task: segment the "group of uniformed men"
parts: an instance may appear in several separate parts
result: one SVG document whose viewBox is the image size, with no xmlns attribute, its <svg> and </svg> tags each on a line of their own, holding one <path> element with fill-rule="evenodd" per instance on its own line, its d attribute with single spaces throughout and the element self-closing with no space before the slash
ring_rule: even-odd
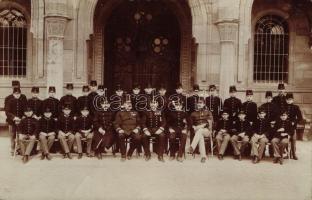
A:
<svg viewBox="0 0 312 200">
<path fill-rule="evenodd" d="M 126 94 L 119 84 L 114 94 L 108 96 L 107 89 L 102 85 L 97 85 L 97 81 L 91 81 L 89 86 L 82 86 L 82 96 L 76 98 L 73 94 L 73 84 L 66 84 L 66 93 L 59 101 L 55 96 L 55 87 L 48 87 L 49 97 L 43 100 L 38 99 L 39 88 L 34 86 L 31 90 L 32 96 L 29 100 L 21 92 L 19 81 L 12 81 L 13 92 L 5 100 L 5 110 L 7 117 L 7 121 L 11 127 L 11 153 L 15 154 L 16 150 L 20 148 L 23 162 L 27 163 L 37 139 L 39 141 L 41 152 L 41 159 L 51 160 L 50 150 L 57 137 L 61 145 L 64 158 L 72 159 L 72 153 L 73 144 L 76 143 L 78 155 L 78 159 L 82 158 L 83 152 L 83 141 L 86 141 L 86 155 L 91 158 L 94 154 L 98 159 L 102 159 L 102 153 L 107 149 L 114 146 L 114 152 L 120 151 L 122 160 L 131 159 L 134 151 L 140 151 L 143 145 L 145 160 L 151 160 L 150 141 L 154 141 L 159 161 L 164 162 L 163 155 L 167 148 L 169 140 L 169 160 L 176 159 L 182 163 L 188 134 L 190 134 L 191 141 L 189 152 L 193 154 L 197 151 L 197 145 L 201 158 L 201 162 L 205 162 L 207 157 L 205 139 L 216 140 L 217 151 L 219 160 L 223 160 L 229 141 L 232 145 L 235 159 L 241 160 L 248 144 L 251 144 L 251 155 L 253 163 L 257 163 L 262 159 L 267 142 L 271 142 L 271 156 L 274 157 L 273 162 L 283 164 L 283 153 L 290 140 L 291 146 L 292 158 L 297 160 L 296 149 L 296 137 L 295 132 L 297 123 L 302 120 L 302 115 L 298 106 L 293 103 L 294 99 L 292 92 L 286 94 L 284 84 L 278 84 L 278 90 L 279 94 L 273 98 L 271 90 L 265 93 L 266 102 L 258 108 L 253 99 L 253 90 L 246 90 L 246 100 L 244 104 L 236 95 L 237 91 L 235 85 L 229 88 L 230 97 L 223 102 L 217 94 L 217 89 L 215 85 L 210 85 L 208 95 L 202 93 L 197 85 L 193 85 L 193 94 L 186 96 L 180 83 L 176 85 L 175 90 L 171 95 L 167 94 L 166 87 L 162 84 L 156 91 L 149 83 L 142 92 L 139 84 L 134 84 L 132 92 Z M 126 149 L 129 142 L 130 144 L 129 150 Z"/>
</svg>

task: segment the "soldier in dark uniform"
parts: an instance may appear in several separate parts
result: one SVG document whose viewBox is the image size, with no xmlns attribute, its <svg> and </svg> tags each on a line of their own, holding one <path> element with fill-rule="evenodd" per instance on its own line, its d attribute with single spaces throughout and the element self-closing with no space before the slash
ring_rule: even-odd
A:
<svg viewBox="0 0 312 200">
<path fill-rule="evenodd" d="M 187 136 L 187 120 L 188 116 L 186 111 L 183 109 L 183 105 L 182 102 L 178 101 L 172 101 L 170 106 L 170 110 L 168 113 L 168 122 L 169 140 L 170 160 L 176 159 L 175 158 L 176 150 L 178 149 L 177 161 L 182 162 L 183 162 L 182 156 L 185 152 L 185 148 Z M 176 144 L 176 139 L 179 138 L 179 146 L 177 149 Z"/>
<path fill-rule="evenodd" d="M 283 83 L 279 83 L 278 86 L 278 95 L 273 98 L 272 102 L 276 105 L 277 105 L 278 111 L 278 113 L 281 112 L 281 111 L 286 109 L 286 98 L 285 85 Z"/>
<path fill-rule="evenodd" d="M 33 116 L 33 112 L 31 107 L 27 106 L 24 111 L 25 116 L 20 122 L 20 132 L 18 138 L 19 136 L 19 142 L 21 149 L 23 157 L 22 159 L 24 163 L 27 163 L 29 159 L 30 154 L 35 144 L 37 135 L 38 135 L 38 122 Z"/>
<path fill-rule="evenodd" d="M 42 100 L 40 100 L 38 96 L 39 94 L 39 87 L 32 87 L 31 91 L 32 95 L 32 98 L 28 99 L 27 102 L 27 106 L 31 107 L 33 111 L 33 117 L 37 120 L 39 120 L 41 118 L 42 114 Z"/>
<path fill-rule="evenodd" d="M 8 123 L 12 128 L 12 132 L 10 136 L 11 144 L 11 153 L 12 155 L 16 152 L 14 152 L 15 146 L 15 138 L 19 128 L 18 129 L 21 120 L 24 114 L 24 110 L 27 104 L 27 102 L 26 98 L 21 95 L 21 91 L 19 87 L 15 87 L 14 89 L 13 87 L 13 93 L 12 95 L 6 103 L 5 108 L 5 112 L 7 117 L 7 121 Z"/>
<path fill-rule="evenodd" d="M 139 114 L 147 108 L 144 96 L 141 92 L 141 89 L 139 84 L 135 83 L 133 87 L 131 97 L 130 96 L 131 100 L 132 106 L 135 111 L 139 112 Z"/>
<path fill-rule="evenodd" d="M 49 108 L 52 113 L 52 119 L 53 117 L 56 121 L 59 115 L 59 100 L 56 98 L 55 97 L 56 90 L 54 86 L 50 86 L 48 90 L 48 93 L 49 97 L 44 100 L 43 99 L 42 105 L 42 109 L 45 110 L 48 108 Z"/>
<path fill-rule="evenodd" d="M 91 80 L 90 83 L 89 87 L 90 89 L 90 93 L 88 94 L 88 98 L 90 102 L 89 101 L 90 114 L 93 115 L 95 114 L 96 110 L 95 106 L 93 102 L 93 101 L 97 95 L 97 81 L 93 80 Z"/>
<path fill-rule="evenodd" d="M 106 99 L 102 99 L 100 104 L 102 109 L 97 111 L 96 112 L 94 116 L 93 123 L 94 130 L 93 145 L 93 149 L 98 159 L 102 159 L 102 153 L 104 152 L 104 148 L 109 148 L 112 146 L 113 140 L 113 121 L 114 119 L 113 112 L 109 110 L 110 106 L 109 102 L 106 97 Z"/>
<path fill-rule="evenodd" d="M 86 153 L 87 157 L 91 157 L 91 149 L 93 134 L 93 120 L 91 116 L 90 114 L 89 116 L 89 108 L 86 106 L 80 110 L 80 114 L 77 118 L 75 122 L 76 124 L 75 129 L 76 127 L 75 140 L 77 145 L 78 153 L 78 159 L 81 159 L 82 157 L 82 143 L 81 139 L 84 138 L 86 139 L 87 145 Z"/>
<path fill-rule="evenodd" d="M 222 113 L 222 118 L 219 120 L 218 120 L 216 128 L 217 135 L 216 136 L 218 152 L 218 158 L 219 160 L 223 160 L 223 157 L 226 150 L 231 137 L 231 133 L 233 126 L 233 122 L 229 117 L 229 112 L 227 108 L 225 106 Z"/>
<path fill-rule="evenodd" d="M 266 118 L 266 115 L 265 110 L 261 110 L 259 109 L 258 113 L 258 117 L 256 121 L 253 124 L 252 129 L 253 135 L 251 139 L 251 154 L 253 161 L 254 164 L 258 163 L 262 159 L 266 145 L 269 141 L 270 136 L 269 133 L 270 133 L 269 130 L 270 124 Z"/>
<path fill-rule="evenodd" d="M 73 90 L 74 88 L 72 83 L 68 83 L 66 86 L 66 94 L 62 97 L 61 98 L 59 104 L 59 112 L 61 112 L 65 104 L 68 106 L 70 106 L 71 114 L 73 116 L 75 116 L 77 114 L 76 109 L 76 104 L 77 98 L 73 96 Z"/>
<path fill-rule="evenodd" d="M 287 106 L 286 104 L 286 109 L 288 116 L 289 121 L 291 121 L 292 125 L 291 134 L 290 132 L 291 153 L 292 157 L 294 160 L 298 160 L 298 158 L 296 154 L 296 132 L 297 124 L 303 120 L 302 112 L 301 111 L 299 107 L 299 106 L 294 104 L 294 100 L 293 93 L 287 93 L 286 96 Z"/>
<path fill-rule="evenodd" d="M 76 103 L 76 110 L 81 112 L 82 108 L 87 107 L 90 112 L 90 100 L 88 94 L 89 96 L 89 90 L 90 92 L 89 85 L 88 87 L 87 85 L 82 87 L 82 96 L 79 96 Z"/>
<path fill-rule="evenodd" d="M 217 89 L 215 85 L 210 85 L 209 88 L 209 95 L 210 96 L 206 97 L 206 106 L 208 109 L 213 115 L 214 121 L 218 121 L 220 117 L 220 113 L 222 112 L 223 102 L 222 104 L 222 100 L 219 96 L 218 98 L 216 91 Z"/>
<path fill-rule="evenodd" d="M 187 110 L 186 111 L 190 114 L 196 110 L 196 104 L 199 98 L 199 93 L 200 89 L 198 84 L 194 84 L 193 87 L 193 93 L 188 97 L 186 102 L 187 106 Z"/>
<path fill-rule="evenodd" d="M 14 88 L 20 88 L 20 82 L 16 80 L 13 80 L 12 83 L 12 94 L 11 94 L 6 97 L 5 96 L 4 106 L 5 110 L 6 108 L 9 104 L 9 101 L 14 98 L 13 93 Z M 21 98 L 27 101 L 27 99 L 25 95 L 23 94 L 21 94 Z"/>
<path fill-rule="evenodd" d="M 120 84 L 117 84 L 115 94 L 112 95 L 109 100 L 110 102 L 110 108 L 115 114 L 119 111 L 123 110 L 123 106 L 126 100 L 126 95 Z M 129 101 L 132 99 L 128 99 Z"/>
<path fill-rule="evenodd" d="M 269 133 L 270 137 L 274 131 L 274 127 L 276 120 L 278 117 L 279 108 L 272 102 L 273 96 L 271 91 L 267 91 L 265 94 L 265 97 L 267 102 L 263 104 L 258 109 L 265 110 L 266 114 L 266 118 L 267 118 L 270 124 L 270 126 L 269 130 L 270 134 Z M 273 154 L 274 154 L 272 145 L 269 146 L 269 151 L 270 157 L 274 157 Z M 268 138 L 270 142 L 270 140 L 273 138 Z"/>
<path fill-rule="evenodd" d="M 201 156 L 201 161 L 203 164 L 206 160 L 206 153 L 204 137 L 209 137 L 212 132 L 213 117 L 211 112 L 205 108 L 205 99 L 203 98 L 199 98 L 196 104 L 196 111 L 192 112 L 189 118 L 189 129 L 193 129 L 195 134 L 190 147 L 190 152 L 193 153 L 195 148 L 196 148 L 198 144 L 199 147 L 199 151 Z"/>
<path fill-rule="evenodd" d="M 142 125 L 141 125 L 144 135 L 143 133 L 142 139 L 143 147 L 145 152 L 146 160 L 147 161 L 151 159 L 150 145 L 150 138 L 151 136 L 156 137 L 156 138 L 158 142 L 157 150 L 158 158 L 159 161 L 164 162 L 163 156 L 165 143 L 165 135 L 166 119 L 164 114 L 158 107 L 158 102 L 154 100 L 150 102 L 150 109 L 142 113 Z"/>
<path fill-rule="evenodd" d="M 60 115 L 57 122 L 58 122 L 58 126 L 57 124 L 58 130 L 58 138 L 64 151 L 64 153 L 63 158 L 69 157 L 67 158 L 72 159 L 70 152 L 72 148 L 75 138 L 74 134 L 75 130 L 75 120 L 73 115 L 71 115 L 71 111 L 72 105 L 68 104 L 64 104 L 62 107 L 62 114 L 60 114 Z"/>
<path fill-rule="evenodd" d="M 271 91 L 267 91 L 265 94 L 265 97 L 267 102 L 263 104 L 258 108 L 264 110 L 265 110 L 266 113 L 266 117 L 269 121 L 275 123 L 273 122 L 277 119 L 278 115 L 278 112 L 277 105 L 275 105 L 272 101 L 273 98 L 272 93 Z"/>
<path fill-rule="evenodd" d="M 52 110 L 48 107 L 46 107 L 43 111 L 43 115 L 41 119 L 39 121 L 39 138 L 42 152 L 41 159 L 42 161 L 45 157 L 47 160 L 51 160 L 50 151 L 55 139 L 57 130 L 57 123 L 53 116 Z"/>
<path fill-rule="evenodd" d="M 114 125 L 115 130 L 118 135 L 121 154 L 121 161 L 125 161 L 126 159 L 126 140 L 127 138 L 131 138 L 130 149 L 128 150 L 127 157 L 130 160 L 134 151 L 141 143 L 142 134 L 141 133 L 140 123 L 140 119 L 139 115 L 137 111 L 132 110 L 132 105 L 130 101 L 126 101 L 123 106 L 125 110 L 123 111 L 118 111 L 115 118 Z"/>
<path fill-rule="evenodd" d="M 256 121 L 257 117 L 257 105 L 254 101 L 253 103 L 253 91 L 251 90 L 247 90 L 246 93 L 246 102 L 243 103 L 241 107 L 241 111 L 242 110 L 245 112 L 246 116 L 246 120 L 252 123 L 254 123 Z"/>
<path fill-rule="evenodd" d="M 165 115 L 165 117 L 168 112 L 169 108 L 169 97 L 168 97 L 166 88 L 164 84 L 161 84 L 159 87 L 157 96 L 155 98 L 158 103 L 158 107 L 164 112 Z"/>
<path fill-rule="evenodd" d="M 230 140 L 234 150 L 234 159 L 238 159 L 240 162 L 242 158 L 242 154 L 243 154 L 245 149 L 248 144 L 251 137 L 252 131 L 252 126 L 250 122 L 246 120 L 246 114 L 242 109 L 239 113 L 238 118 L 238 120 L 234 121 L 233 124 L 233 128 L 231 132 L 232 132 L 231 140 Z M 241 146 L 239 145 L 238 141 L 242 141 Z"/>
<path fill-rule="evenodd" d="M 237 91 L 235 86 L 230 86 L 229 90 L 230 94 L 230 98 L 226 99 L 225 99 L 224 103 L 224 107 L 228 108 L 229 110 L 229 116 L 230 120 L 234 121 L 237 120 L 237 117 L 242 105 L 242 104 L 241 100 L 236 97 L 236 95 Z"/>
<path fill-rule="evenodd" d="M 292 122 L 287 119 L 288 118 L 287 111 L 282 111 L 280 117 L 280 119 L 278 119 L 275 126 L 275 130 L 272 141 L 271 141 L 274 151 L 274 156 L 273 163 L 277 163 L 278 161 L 282 166 L 283 162 L 283 153 L 286 147 L 288 147 L 288 145 L 289 141 L 288 136 L 291 136 L 293 134 L 292 129 Z"/>
<path fill-rule="evenodd" d="M 172 101 L 176 102 L 180 102 L 182 106 L 182 107 L 184 110 L 186 106 L 186 102 L 187 98 L 183 93 L 184 91 L 181 83 L 177 83 L 175 88 L 175 92 L 171 95 L 170 94 L 169 101 L 169 102 L 173 102 Z"/>
</svg>

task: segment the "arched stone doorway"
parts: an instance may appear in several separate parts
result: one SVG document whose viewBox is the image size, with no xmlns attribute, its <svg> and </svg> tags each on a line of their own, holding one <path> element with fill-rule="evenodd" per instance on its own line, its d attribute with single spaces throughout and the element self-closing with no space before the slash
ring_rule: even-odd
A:
<svg viewBox="0 0 312 200">
<path fill-rule="evenodd" d="M 185 88 L 190 88 L 191 84 L 191 57 L 192 35 L 192 23 L 190 9 L 187 1 L 181 0 L 166 1 L 164 0 L 111 0 L 109 1 L 98 1 L 95 11 L 94 18 L 94 33 L 91 39 L 91 47 L 93 62 L 95 76 L 98 81 L 103 83 L 112 90 L 118 82 L 122 84 L 125 89 L 130 90 L 134 82 L 144 85 L 150 81 L 156 88 L 162 81 L 170 90 L 177 81 L 181 81 Z"/>
</svg>

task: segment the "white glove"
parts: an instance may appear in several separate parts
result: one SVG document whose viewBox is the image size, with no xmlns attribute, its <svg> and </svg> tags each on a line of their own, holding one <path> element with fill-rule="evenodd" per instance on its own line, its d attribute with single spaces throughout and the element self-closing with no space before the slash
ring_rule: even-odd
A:
<svg viewBox="0 0 312 200">
<path fill-rule="evenodd" d="M 187 130 L 185 129 L 184 128 L 181 132 L 183 133 L 181 134 L 187 134 Z"/>
<path fill-rule="evenodd" d="M 139 130 L 136 128 L 132 131 L 136 134 L 138 134 Z"/>
<path fill-rule="evenodd" d="M 159 129 L 154 133 L 157 135 L 161 134 L 163 131 L 160 129 Z"/>
<path fill-rule="evenodd" d="M 98 131 L 104 135 L 105 134 L 105 130 L 104 129 L 103 130 L 101 126 L 98 130 Z"/>
<path fill-rule="evenodd" d="M 244 132 L 237 134 L 241 137 L 244 137 L 245 136 L 245 132 Z"/>
<path fill-rule="evenodd" d="M 169 127 L 169 132 L 172 133 L 176 132 L 173 130 L 175 129 L 170 128 Z"/>
<path fill-rule="evenodd" d="M 283 137 L 289 135 L 286 133 L 281 133 L 281 137 L 282 135 Z"/>
<path fill-rule="evenodd" d="M 121 134 L 125 133 L 125 131 L 121 129 L 117 132 Z"/>
<path fill-rule="evenodd" d="M 146 129 L 144 132 L 145 135 L 150 136 L 151 136 L 151 135 L 150 131 Z"/>
<path fill-rule="evenodd" d="M 13 121 L 20 121 L 21 119 L 17 117 L 15 117 L 14 116 Z"/>
<path fill-rule="evenodd" d="M 281 132 L 282 132 L 286 130 L 283 128 L 281 128 L 276 131 Z"/>
</svg>

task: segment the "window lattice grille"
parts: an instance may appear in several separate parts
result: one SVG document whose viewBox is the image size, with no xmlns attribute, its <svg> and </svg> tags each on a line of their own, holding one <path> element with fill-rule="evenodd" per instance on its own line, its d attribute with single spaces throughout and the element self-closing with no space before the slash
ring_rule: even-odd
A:
<svg viewBox="0 0 312 200">
<path fill-rule="evenodd" d="M 27 44 L 27 23 L 25 18 L 23 14 L 19 11 L 13 8 L 9 9 L 5 9 L 0 12 L 0 76 L 5 77 L 22 77 L 26 76 Z"/>
<path fill-rule="evenodd" d="M 253 77 L 255 82 L 266 83 L 284 82 L 288 82 L 289 48 L 289 34 L 288 23 L 281 17 L 274 15 L 267 15 L 258 20 L 256 24 L 254 38 L 254 68 Z"/>
</svg>

